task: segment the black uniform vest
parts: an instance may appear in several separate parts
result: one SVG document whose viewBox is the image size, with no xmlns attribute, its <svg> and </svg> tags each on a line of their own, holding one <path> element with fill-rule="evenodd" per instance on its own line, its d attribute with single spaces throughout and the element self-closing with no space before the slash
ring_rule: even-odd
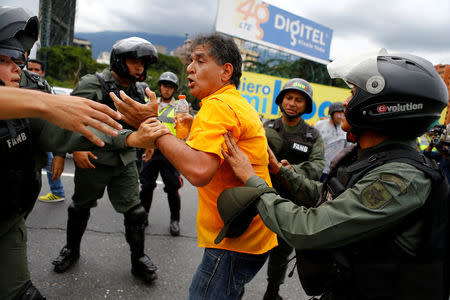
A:
<svg viewBox="0 0 450 300">
<path fill-rule="evenodd" d="M 23 76 L 27 77 L 26 78 L 26 85 L 22 85 L 21 88 L 25 88 L 30 89 L 43 91 L 47 93 L 51 93 L 52 91 L 51 86 L 47 83 L 45 79 L 38 74 L 26 70 L 22 70 Z"/>
<path fill-rule="evenodd" d="M 309 160 L 309 156 L 317 139 L 320 134 L 317 130 L 305 123 L 298 131 L 290 133 L 286 133 L 280 117 L 279 119 L 270 120 L 264 123 L 264 128 L 271 128 L 279 133 L 283 141 L 283 145 L 281 149 L 276 155 L 278 160 L 286 159 L 292 164 L 297 164 Z M 289 192 L 277 178 L 277 177 L 271 174 L 271 179 L 273 186 L 282 197 L 295 201 L 295 197 Z"/>
<path fill-rule="evenodd" d="M 102 91 L 102 99 L 101 103 L 102 103 L 108 106 L 113 110 L 117 110 L 115 106 L 113 101 L 109 95 L 110 92 L 112 92 L 120 98 L 119 91 L 118 87 L 114 81 L 106 81 L 101 73 L 97 73 L 96 75 L 100 83 Z M 132 84 L 133 88 L 128 91 L 129 92 L 128 96 L 134 100 L 140 103 L 145 104 L 145 93 L 137 88 L 136 84 Z M 124 129 L 129 129 L 134 130 L 135 128 L 123 121 L 119 120 L 118 122 L 122 125 Z"/>
<path fill-rule="evenodd" d="M 434 161 L 430 160 L 412 148 L 398 144 L 387 146 L 375 154 L 356 158 L 356 147 L 339 161 L 331 170 L 329 176 L 324 184 L 320 203 L 334 199 L 347 189 L 352 187 L 355 183 L 371 170 L 388 162 L 404 162 L 412 165 L 425 173 L 432 180 L 432 191 L 423 206 L 403 219 L 394 229 L 367 240 L 360 241 L 338 249 L 328 250 L 297 250 L 298 270 L 300 278 L 308 294 L 315 295 L 330 292 L 340 299 L 448 299 L 448 276 L 445 262 L 448 257 L 449 232 L 448 227 L 449 205 L 449 187 L 445 176 Z M 414 258 L 394 243 L 396 237 L 407 229 L 416 224 L 419 220 L 423 221 L 423 239 Z"/>
<path fill-rule="evenodd" d="M 277 119 L 270 120 L 265 123 L 264 127 L 268 128 L 272 128 L 279 133 L 283 140 L 283 146 L 280 152 L 277 156 L 278 160 L 284 159 L 288 160 L 292 164 L 297 164 L 308 160 L 314 144 L 320 134 L 316 129 L 312 127 L 305 123 L 298 131 L 290 133 L 286 132 L 282 123 L 281 117 Z"/>
<path fill-rule="evenodd" d="M 24 119 L 14 119 L 12 120 L 0 120 L 0 164 L 2 167 L 0 174 L 0 219 L 5 219 L 21 214 L 29 212 L 33 206 L 36 200 L 36 196 L 40 189 L 40 173 L 36 173 L 33 155 L 32 137 L 28 120 Z"/>
</svg>

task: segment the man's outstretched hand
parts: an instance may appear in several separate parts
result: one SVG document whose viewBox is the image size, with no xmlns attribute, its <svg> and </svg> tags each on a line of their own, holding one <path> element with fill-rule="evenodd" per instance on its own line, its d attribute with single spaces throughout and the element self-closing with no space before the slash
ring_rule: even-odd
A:
<svg viewBox="0 0 450 300">
<path fill-rule="evenodd" d="M 156 98 L 156 94 L 146 87 L 145 92 L 149 98 L 149 102 L 145 104 L 142 104 L 134 100 L 130 97 L 124 92 L 120 90 L 120 100 L 112 91 L 110 94 L 111 99 L 113 100 L 116 107 L 122 116 L 121 119 L 135 128 L 139 128 L 140 124 L 149 118 L 154 117 L 158 117 L 158 104 Z"/>
<path fill-rule="evenodd" d="M 122 126 L 113 119 L 120 119 L 120 114 L 116 112 L 107 106 L 91 100 L 79 97 L 64 95 L 46 95 L 42 95 L 44 108 L 38 117 L 45 119 L 58 126 L 69 130 L 79 132 L 92 142 L 98 146 L 103 146 L 104 142 L 91 131 L 87 128 L 90 126 L 108 135 L 115 136 L 118 134 L 116 130 L 122 129 Z"/>
</svg>

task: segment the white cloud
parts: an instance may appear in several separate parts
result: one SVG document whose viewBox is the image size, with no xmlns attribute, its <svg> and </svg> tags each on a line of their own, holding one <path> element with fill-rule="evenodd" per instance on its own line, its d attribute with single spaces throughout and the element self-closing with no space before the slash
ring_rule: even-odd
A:
<svg viewBox="0 0 450 300">
<path fill-rule="evenodd" d="M 302 1 L 284 0 L 265 0 L 269 3 L 333 29 L 333 38 L 330 56 L 334 58 L 347 52 L 352 52 L 370 47 L 379 48 L 383 47 L 393 52 L 407 52 L 422 56 L 430 60 L 435 64 L 442 63 L 450 64 L 450 9 L 450 0 L 435 0 L 431 1 L 413 0 L 406 1 L 398 0 L 383 0 L 371 1 L 349 0 L 332 1 L 326 0 L 306 0 Z"/>
<path fill-rule="evenodd" d="M 410 52 L 431 60 L 434 64 L 443 63 L 450 64 L 450 1 L 446 0 L 425 1 L 421 0 L 379 0 L 375 1 L 345 0 L 336 1 L 326 0 L 265 0 L 270 4 L 333 29 L 333 38 L 330 57 L 334 58 L 345 53 L 352 52 L 370 47 L 379 48 L 383 47 L 393 52 Z M 212 31 L 214 27 L 218 0 L 123 0 L 119 1 L 105 0 L 77 0 L 75 32 L 90 32 L 110 30 L 115 31 L 135 31 L 182 36 L 186 33 L 192 34 Z M 1 4 L 26 7 L 38 14 L 39 0 L 3 0 Z"/>
</svg>

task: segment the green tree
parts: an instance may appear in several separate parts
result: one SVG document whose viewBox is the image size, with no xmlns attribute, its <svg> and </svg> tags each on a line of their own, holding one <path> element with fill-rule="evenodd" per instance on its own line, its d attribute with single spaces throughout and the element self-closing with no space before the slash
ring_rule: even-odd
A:
<svg viewBox="0 0 450 300">
<path fill-rule="evenodd" d="M 80 79 L 83 76 L 90 73 L 94 73 L 107 67 L 107 65 L 97 63 L 92 57 L 92 52 L 86 48 L 70 46 L 54 46 L 50 47 L 44 47 L 38 52 L 38 56 L 46 63 L 46 69 L 47 79 L 50 84 L 57 86 L 63 86 L 73 88 Z"/>
<path fill-rule="evenodd" d="M 73 88 L 84 75 L 99 72 L 110 66 L 97 63 L 92 57 L 92 52 L 85 48 L 69 46 L 52 46 L 39 49 L 38 55 L 46 64 L 46 78 L 49 83 L 54 86 L 60 86 L 69 88 Z M 192 105 L 194 109 L 199 110 L 199 103 L 197 99 L 190 94 L 187 84 L 185 67 L 178 57 L 170 56 L 162 54 L 158 54 L 158 62 L 149 66 L 147 73 L 147 77 L 146 81 L 150 88 L 158 94 L 159 93 L 157 83 L 159 77 L 163 72 L 170 71 L 174 73 L 179 77 L 180 83 L 178 93 L 187 95 L 187 99 Z"/>
</svg>

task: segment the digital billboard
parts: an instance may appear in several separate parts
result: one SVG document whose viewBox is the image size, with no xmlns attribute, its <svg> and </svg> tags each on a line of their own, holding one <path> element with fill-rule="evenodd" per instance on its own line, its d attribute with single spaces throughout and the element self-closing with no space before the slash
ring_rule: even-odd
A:
<svg viewBox="0 0 450 300">
<path fill-rule="evenodd" d="M 283 51 L 321 63 L 325 64 L 329 63 L 330 48 L 332 37 L 332 30 L 329 28 L 266 3 L 260 0 L 219 0 L 216 22 L 216 30 L 226 34 Z"/>
</svg>

